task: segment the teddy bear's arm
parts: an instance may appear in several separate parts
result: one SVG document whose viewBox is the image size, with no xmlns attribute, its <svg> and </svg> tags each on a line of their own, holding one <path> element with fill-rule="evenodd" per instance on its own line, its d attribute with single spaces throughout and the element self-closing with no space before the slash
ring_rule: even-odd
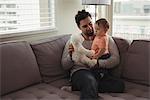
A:
<svg viewBox="0 0 150 100">
<path fill-rule="evenodd" d="M 89 57 L 94 55 L 95 52 L 91 50 L 89 50 L 83 47 L 82 42 L 83 44 L 84 38 L 81 36 L 74 35 L 71 37 L 71 41 L 73 46 L 75 50 L 76 51 L 86 55 L 86 56 L 90 56 Z"/>
</svg>

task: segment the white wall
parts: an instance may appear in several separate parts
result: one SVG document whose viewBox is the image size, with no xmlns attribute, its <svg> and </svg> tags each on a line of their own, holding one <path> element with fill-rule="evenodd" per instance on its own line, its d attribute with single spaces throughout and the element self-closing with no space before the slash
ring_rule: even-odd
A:
<svg viewBox="0 0 150 100">
<path fill-rule="evenodd" d="M 74 18 L 77 12 L 83 8 L 81 2 L 81 0 L 56 0 L 56 9 L 57 7 L 56 12 L 57 12 L 56 17 L 56 25 L 58 28 L 58 33 L 62 34 L 63 33 L 70 33 L 70 34 L 74 33 L 79 32 L 79 30 L 76 25 Z"/>
<path fill-rule="evenodd" d="M 70 34 L 78 32 L 80 32 L 76 25 L 74 18 L 74 17 L 78 10 L 82 10 L 83 6 L 82 8 L 81 0 L 55 0 L 56 14 L 56 26 L 57 30 L 53 32 L 45 32 L 47 33 L 43 32 L 38 34 L 29 35 L 21 36 L 13 37 L 9 37 L 1 38 L 0 40 L 1 42 L 5 41 L 20 40 L 32 41 L 37 40 L 42 38 L 46 38 L 51 36 L 53 35 L 66 34 Z"/>
</svg>

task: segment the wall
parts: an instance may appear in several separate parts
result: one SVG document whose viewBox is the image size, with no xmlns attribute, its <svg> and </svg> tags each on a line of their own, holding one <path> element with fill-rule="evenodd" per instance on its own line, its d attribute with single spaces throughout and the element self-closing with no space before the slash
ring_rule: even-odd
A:
<svg viewBox="0 0 150 100">
<path fill-rule="evenodd" d="M 37 40 L 42 38 L 46 38 L 51 36 L 53 35 L 66 34 L 70 34 L 78 32 L 80 32 L 77 27 L 74 21 L 74 17 L 78 10 L 81 10 L 83 8 L 81 2 L 81 0 L 55 0 L 56 14 L 56 27 L 57 29 L 51 32 L 41 32 L 37 34 L 28 35 L 11 37 L 0 38 L 0 42 L 8 41 L 21 40 L 32 41 Z"/>
<path fill-rule="evenodd" d="M 57 11 L 57 15 L 61 15 L 60 16 L 56 16 L 57 20 L 56 25 L 57 23 L 58 29 L 58 33 L 72 33 L 70 34 L 75 33 L 80 31 L 78 29 L 75 22 L 74 17 L 76 15 L 77 11 L 82 9 L 83 8 L 81 2 L 81 0 L 56 0 L 58 5 L 60 6 L 56 8 L 59 8 L 55 10 Z"/>
</svg>

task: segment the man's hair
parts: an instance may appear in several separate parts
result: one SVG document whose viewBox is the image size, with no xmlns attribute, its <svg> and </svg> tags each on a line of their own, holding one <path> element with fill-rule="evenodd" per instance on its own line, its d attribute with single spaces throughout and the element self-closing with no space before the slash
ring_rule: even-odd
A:
<svg viewBox="0 0 150 100">
<path fill-rule="evenodd" d="M 78 12 L 75 17 L 75 20 L 78 27 L 80 26 L 80 21 L 88 17 L 92 18 L 91 17 L 91 14 L 90 13 L 85 11 L 86 10 L 81 10 L 83 11 L 78 11 Z"/>
<path fill-rule="evenodd" d="M 102 25 L 106 30 L 106 32 L 109 28 L 109 24 L 107 20 L 104 18 L 100 18 L 102 19 L 98 19 L 96 22 L 96 23 L 98 26 Z"/>
</svg>

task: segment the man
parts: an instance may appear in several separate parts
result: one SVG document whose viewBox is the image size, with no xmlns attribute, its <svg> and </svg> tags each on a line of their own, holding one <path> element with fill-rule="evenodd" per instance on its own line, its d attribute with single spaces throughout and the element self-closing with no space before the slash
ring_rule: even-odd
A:
<svg viewBox="0 0 150 100">
<path fill-rule="evenodd" d="M 80 90 L 81 94 L 80 96 L 80 100 L 98 100 L 98 92 L 123 92 L 124 88 L 124 82 L 119 79 L 117 79 L 113 77 L 108 74 L 107 69 L 111 68 L 115 66 L 119 63 L 119 55 L 117 47 L 112 38 L 110 36 L 109 41 L 109 49 L 111 56 L 107 59 L 99 59 L 98 61 L 98 65 L 96 70 L 98 70 L 102 68 L 103 70 L 99 72 L 94 72 L 93 70 L 95 66 L 94 65 L 93 69 L 86 65 L 82 64 L 77 64 L 71 60 L 71 55 L 74 49 L 70 43 L 70 41 L 67 42 L 63 53 L 62 59 L 62 63 L 64 70 L 66 70 L 70 71 L 71 82 L 72 86 L 72 90 Z M 85 41 L 83 42 L 83 46 L 88 49 L 90 49 L 93 40 L 94 32 L 93 25 L 90 13 L 85 11 L 86 10 L 81 10 L 83 11 L 78 11 L 78 12 L 75 17 L 75 20 L 78 27 L 81 31 L 81 35 L 84 37 Z"/>
</svg>

